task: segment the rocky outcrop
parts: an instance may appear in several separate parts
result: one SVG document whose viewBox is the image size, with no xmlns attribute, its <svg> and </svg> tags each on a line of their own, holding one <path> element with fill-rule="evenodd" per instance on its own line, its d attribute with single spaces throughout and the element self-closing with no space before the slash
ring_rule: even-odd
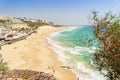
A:
<svg viewBox="0 0 120 80">
<path fill-rule="evenodd" d="M 35 71 L 27 70 L 9 70 L 11 71 L 8 71 L 4 72 L 6 71 L 1 71 L 0 74 L 0 80 L 56 80 L 54 76 L 50 74 L 42 72 Z"/>
<path fill-rule="evenodd" d="M 22 24 L 25 23 L 20 20 L 20 19 L 13 17 L 9 16 L 0 14 L 0 20 L 4 20 L 9 23 L 16 24 Z"/>
</svg>

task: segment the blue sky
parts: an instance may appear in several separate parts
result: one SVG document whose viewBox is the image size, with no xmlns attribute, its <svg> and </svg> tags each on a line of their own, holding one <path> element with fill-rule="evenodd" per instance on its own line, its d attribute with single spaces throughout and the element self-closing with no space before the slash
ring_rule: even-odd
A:
<svg viewBox="0 0 120 80">
<path fill-rule="evenodd" d="M 4 14 L 17 17 L 21 17 L 36 18 L 45 19 L 49 21 L 51 21 L 57 24 L 74 25 L 79 25 L 88 24 L 88 20 L 87 17 L 89 14 L 91 10 L 96 10 L 101 12 L 102 13 L 109 12 L 107 11 L 112 11 L 114 13 L 119 13 L 120 11 L 120 0 L 0 0 L 0 14 Z"/>
</svg>

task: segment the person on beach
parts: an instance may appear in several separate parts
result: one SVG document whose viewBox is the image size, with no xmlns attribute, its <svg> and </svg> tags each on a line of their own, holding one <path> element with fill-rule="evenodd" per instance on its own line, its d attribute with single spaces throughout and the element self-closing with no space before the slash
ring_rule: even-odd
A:
<svg viewBox="0 0 120 80">
<path fill-rule="evenodd" d="M 50 66 L 48 66 L 48 69 L 50 69 Z"/>
<path fill-rule="evenodd" d="M 55 69 L 53 69 L 53 73 L 55 73 Z"/>
</svg>

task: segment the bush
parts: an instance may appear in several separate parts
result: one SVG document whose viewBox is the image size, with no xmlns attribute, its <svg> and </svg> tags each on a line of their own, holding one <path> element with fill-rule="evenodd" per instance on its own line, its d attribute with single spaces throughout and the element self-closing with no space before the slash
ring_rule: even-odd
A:
<svg viewBox="0 0 120 80">
<path fill-rule="evenodd" d="M 111 80 L 116 80 L 116 79 L 120 74 L 120 16 L 118 15 L 114 15 L 110 12 L 108 13 L 106 13 L 104 17 L 100 17 L 98 16 L 98 12 L 94 11 L 92 11 L 92 20 L 91 18 L 94 28 L 95 26 L 94 34 L 95 32 L 96 37 L 98 37 L 100 41 L 104 44 L 104 47 L 103 47 L 98 51 L 94 54 L 95 64 L 98 66 L 99 70 L 106 69 L 108 70 L 108 75 L 110 79 Z"/>
<path fill-rule="evenodd" d="M 5 63 L 3 57 L 2 59 L 2 54 L 0 54 L 0 71 L 7 71 L 9 69 L 6 62 Z"/>
<path fill-rule="evenodd" d="M 8 67 L 6 65 L 0 64 L 0 71 L 8 71 Z"/>
</svg>

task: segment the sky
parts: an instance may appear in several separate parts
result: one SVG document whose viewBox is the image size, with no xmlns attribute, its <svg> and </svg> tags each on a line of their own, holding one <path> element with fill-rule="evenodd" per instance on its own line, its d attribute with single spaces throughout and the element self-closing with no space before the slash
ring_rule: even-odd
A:
<svg viewBox="0 0 120 80">
<path fill-rule="evenodd" d="M 120 11 L 120 0 L 0 0 L 0 14 L 4 14 L 15 17 L 23 17 L 39 19 L 44 19 L 56 23 L 54 24 L 69 25 L 85 25 L 89 24 L 88 18 L 90 11 L 95 10 L 99 11 L 101 13 L 105 13 L 110 11 L 114 13 L 119 13 Z"/>
</svg>

